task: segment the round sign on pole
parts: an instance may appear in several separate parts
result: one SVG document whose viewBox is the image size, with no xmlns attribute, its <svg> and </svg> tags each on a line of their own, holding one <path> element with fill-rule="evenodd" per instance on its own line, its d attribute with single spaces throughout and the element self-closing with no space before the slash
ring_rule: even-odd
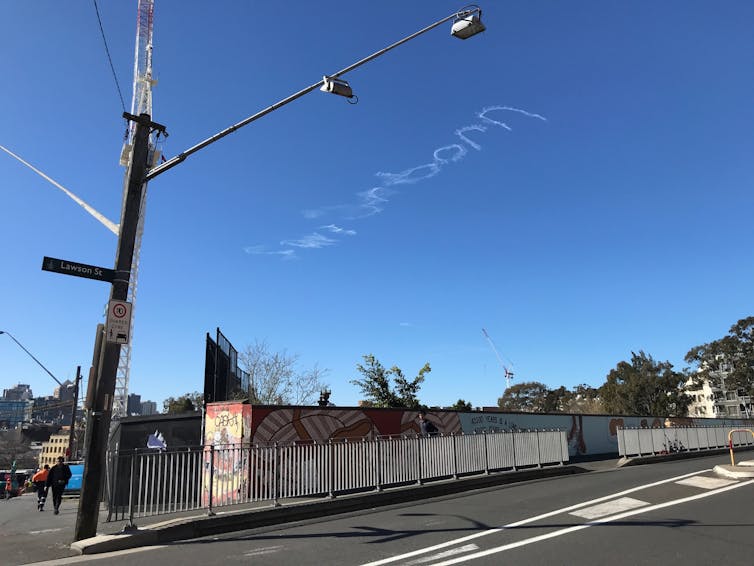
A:
<svg viewBox="0 0 754 566">
<path fill-rule="evenodd" d="M 112 307 L 112 312 L 114 317 L 121 319 L 125 317 L 128 313 L 128 309 L 126 305 L 122 303 L 115 303 Z"/>
</svg>

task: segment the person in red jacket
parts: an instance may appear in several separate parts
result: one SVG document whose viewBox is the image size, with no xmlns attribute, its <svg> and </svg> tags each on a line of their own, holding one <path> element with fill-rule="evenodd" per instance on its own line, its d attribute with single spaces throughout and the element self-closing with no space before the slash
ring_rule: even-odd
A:
<svg viewBox="0 0 754 566">
<path fill-rule="evenodd" d="M 47 478 L 49 474 L 50 466 L 46 463 L 42 469 L 36 472 L 32 478 L 32 482 L 36 488 L 38 499 L 38 510 L 42 512 L 46 501 L 46 497 L 48 492 L 47 483 Z"/>
</svg>

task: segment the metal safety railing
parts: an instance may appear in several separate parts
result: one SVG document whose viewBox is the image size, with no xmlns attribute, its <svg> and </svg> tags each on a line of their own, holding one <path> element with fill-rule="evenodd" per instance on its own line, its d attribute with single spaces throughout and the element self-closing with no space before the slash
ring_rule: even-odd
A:
<svg viewBox="0 0 754 566">
<path fill-rule="evenodd" d="M 619 428 L 617 432 L 619 456 L 631 457 L 657 455 L 684 452 L 723 449 L 729 446 L 728 432 L 731 428 L 723 426 L 713 427 L 683 427 L 661 428 Z M 754 446 L 754 438 L 750 435 L 738 431 L 731 435 L 731 446 Z"/>
<path fill-rule="evenodd" d="M 256 445 L 232 445 L 192 447 L 171 451 L 138 450 L 110 453 L 108 459 L 108 521 L 128 519 L 131 525 L 134 518 L 205 508 L 210 515 L 216 507 L 255 502 L 268 502 L 276 507 L 284 499 L 307 497 L 334 497 L 338 495 L 443 479 L 549 465 L 563 465 L 569 458 L 566 433 L 560 429 L 454 435 L 385 437 L 372 440 L 332 440 L 322 443 Z"/>
<path fill-rule="evenodd" d="M 734 443 L 733 439 L 734 435 L 741 433 L 747 433 L 744 438 L 750 439 L 749 436 L 750 434 L 754 438 L 754 431 L 751 429 L 731 429 L 728 434 L 728 442 L 731 461 L 731 466 L 735 466 L 734 451 Z"/>
</svg>

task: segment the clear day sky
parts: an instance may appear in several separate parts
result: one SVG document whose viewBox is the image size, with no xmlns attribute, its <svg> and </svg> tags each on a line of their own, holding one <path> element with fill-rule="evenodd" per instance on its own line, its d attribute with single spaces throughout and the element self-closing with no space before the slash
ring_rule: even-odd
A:
<svg viewBox="0 0 754 566">
<path fill-rule="evenodd" d="M 130 391 L 154 401 L 202 389 L 205 335 L 219 326 L 239 350 L 258 339 L 300 357 L 301 367 L 325 367 L 335 405 L 356 405 L 361 393 L 350 383 L 364 354 L 372 353 L 386 366 L 398 365 L 412 378 L 426 361 L 433 367 L 419 396 L 428 405 L 449 405 L 461 397 L 476 406 L 494 405 L 504 389 L 503 370 L 481 331 L 485 327 L 519 381 L 539 380 L 550 386 L 601 385 L 610 369 L 640 349 L 681 369 L 688 348 L 723 336 L 736 320 L 754 314 L 754 75 L 752 71 L 754 3 L 747 1 L 486 1 L 481 4 L 487 32 L 463 42 L 449 36 L 449 23 L 347 74 L 359 104 L 317 90 L 209 147 L 150 183 L 137 302 Z M 238 121 L 462 7 L 449 0 L 354 2 L 328 0 L 291 2 L 155 0 L 153 120 L 166 125 L 170 135 L 163 149 L 168 158 Z M 0 144 L 26 159 L 115 222 L 119 221 L 124 171 L 119 162 L 125 124 L 92 1 L 0 0 L 3 15 L 0 103 Z M 110 287 L 105 283 L 41 271 L 43 255 L 113 268 L 116 238 L 65 194 L 1 151 L 0 328 L 13 334 L 62 381 L 90 365 L 96 324 L 102 321 Z M 102 22 L 126 106 L 130 111 L 137 2 L 98 0 Z M 0 335 L 0 389 L 28 382 L 36 395 L 50 394 L 56 383 L 8 338 Z"/>
</svg>

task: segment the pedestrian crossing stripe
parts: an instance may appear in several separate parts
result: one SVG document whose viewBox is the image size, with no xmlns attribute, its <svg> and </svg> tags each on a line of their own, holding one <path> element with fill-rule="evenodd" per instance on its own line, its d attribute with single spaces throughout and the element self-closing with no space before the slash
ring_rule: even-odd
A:
<svg viewBox="0 0 754 566">
<path fill-rule="evenodd" d="M 682 485 L 696 487 L 710 490 L 715 489 L 736 483 L 736 480 L 709 477 L 705 476 L 693 476 L 695 477 L 686 478 L 675 483 Z"/>
<path fill-rule="evenodd" d="M 618 499 L 593 506 L 577 510 L 570 513 L 572 515 L 584 518 L 590 520 L 633 509 L 648 505 L 650 503 L 629 497 L 623 497 Z"/>
</svg>

